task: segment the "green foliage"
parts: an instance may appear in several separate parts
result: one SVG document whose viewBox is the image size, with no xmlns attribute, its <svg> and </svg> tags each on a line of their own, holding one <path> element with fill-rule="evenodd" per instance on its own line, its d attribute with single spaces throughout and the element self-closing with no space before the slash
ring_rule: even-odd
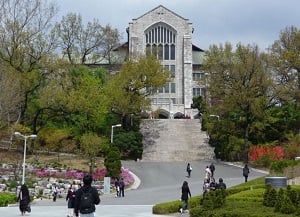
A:
<svg viewBox="0 0 300 217">
<path fill-rule="evenodd" d="M 252 188 L 245 190 L 238 193 L 233 194 L 228 196 L 227 199 L 229 201 L 235 200 L 236 201 L 240 200 L 241 201 L 261 202 L 263 201 L 263 197 L 265 190 L 266 189 L 262 188 L 250 189 Z"/>
<path fill-rule="evenodd" d="M 277 194 L 275 206 L 274 211 L 276 212 L 280 212 L 282 205 L 282 200 L 284 196 L 284 192 L 282 188 L 280 188 Z"/>
<path fill-rule="evenodd" d="M 182 201 L 178 200 L 174 201 L 164 203 L 158 204 L 157 204 L 153 206 L 152 211 L 154 214 L 165 214 L 178 212 L 179 208 L 183 207 L 182 206 Z M 188 202 L 189 204 L 189 209 L 191 209 L 199 206 L 200 202 L 201 198 L 202 200 L 202 195 L 198 196 L 196 196 L 191 198 L 190 197 Z"/>
<path fill-rule="evenodd" d="M 273 208 L 266 207 L 262 206 L 259 206 L 257 202 L 245 201 L 228 201 L 225 205 L 220 208 L 212 210 L 205 210 L 201 207 L 197 207 L 190 210 L 190 217 L 291 217 L 295 215 L 290 214 L 274 213 Z"/>
<path fill-rule="evenodd" d="M 142 134 L 140 132 L 136 131 L 130 131 L 128 132 L 122 132 L 115 135 L 114 136 L 114 146 L 118 147 L 123 157 L 136 160 L 137 158 L 141 159 L 143 150 L 142 138 Z"/>
<path fill-rule="evenodd" d="M 192 197 L 189 201 L 190 213 L 190 217 L 262 217 L 260 216 L 269 217 L 287 217 L 298 216 L 299 208 L 293 208 L 293 204 L 289 202 L 293 200 L 289 198 L 296 196 L 291 191 L 296 190 L 299 194 L 300 189 L 295 186 L 289 191 L 294 196 L 288 196 L 288 193 L 284 193 L 283 189 L 278 190 L 280 196 L 274 196 L 273 200 L 276 200 L 277 205 L 279 205 L 278 210 L 277 212 L 274 212 L 274 207 L 267 207 L 263 205 L 263 201 L 266 194 L 267 188 L 270 188 L 270 186 L 265 186 L 265 176 L 257 179 L 226 189 L 227 196 L 226 199 L 227 202 L 217 209 L 217 205 L 212 205 L 213 201 L 208 203 L 210 210 L 199 204 L 202 199 L 202 196 Z M 167 202 L 169 203 L 158 204 L 153 207 L 153 214 L 164 214 L 173 213 L 177 212 L 180 205 L 180 201 Z M 284 196 L 288 197 L 284 201 L 280 206 L 278 201 L 282 202 Z M 269 189 L 270 195 L 274 195 L 273 190 Z M 295 212 L 290 214 L 289 208 Z M 215 206 L 215 208 L 211 207 Z M 282 213 L 282 211 L 286 213 Z"/>
<path fill-rule="evenodd" d="M 203 209 L 207 210 L 211 210 L 222 207 L 225 204 L 226 190 L 222 189 L 218 189 L 214 191 L 210 191 L 203 196 L 203 200 L 202 200 L 201 204 L 203 208 Z"/>
<path fill-rule="evenodd" d="M 16 180 L 11 180 L 13 181 L 10 181 L 8 188 L 9 190 L 13 190 L 16 189 L 17 185 L 18 187 L 18 184 Z"/>
<path fill-rule="evenodd" d="M 16 194 L 6 193 L 0 193 L 0 207 L 7 206 L 8 204 L 12 204 L 16 202 L 17 198 Z"/>
<path fill-rule="evenodd" d="M 296 210 L 296 209 L 289 197 L 286 195 L 285 194 L 283 198 L 281 198 L 282 202 L 281 205 L 280 212 L 286 214 L 291 214 L 295 212 Z"/>
<path fill-rule="evenodd" d="M 270 169 L 272 171 L 278 173 L 283 173 L 284 169 L 290 166 L 294 166 L 300 163 L 298 162 L 300 161 L 290 160 L 284 160 L 280 161 L 276 161 L 272 162 Z"/>
<path fill-rule="evenodd" d="M 275 189 L 274 189 L 270 183 L 269 182 L 266 186 L 266 188 L 265 192 L 263 196 L 263 205 L 269 207 L 274 207 L 276 203 L 277 193 Z"/>
<path fill-rule="evenodd" d="M 119 149 L 115 147 L 111 147 L 111 148 L 107 154 L 105 159 L 104 164 L 107 170 L 107 176 L 114 177 L 119 177 L 121 170 L 121 159 Z"/>
<path fill-rule="evenodd" d="M 111 109 L 114 113 L 119 114 L 122 121 L 125 116 L 132 114 L 140 114 L 144 110 L 149 110 L 151 102 L 147 96 L 155 94 L 157 89 L 165 85 L 168 81 L 170 76 L 170 72 L 164 70 L 159 60 L 152 56 L 146 57 L 141 57 L 136 60 L 135 59 L 131 59 L 122 65 L 121 72 L 116 74 L 106 83 L 104 91 L 106 96 L 110 99 L 110 103 Z M 123 122 L 122 125 L 126 125 Z"/>
</svg>

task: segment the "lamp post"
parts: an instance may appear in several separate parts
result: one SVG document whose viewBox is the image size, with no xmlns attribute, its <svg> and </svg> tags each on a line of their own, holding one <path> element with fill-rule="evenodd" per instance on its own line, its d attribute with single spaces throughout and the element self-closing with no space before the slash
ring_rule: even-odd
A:
<svg viewBox="0 0 300 217">
<path fill-rule="evenodd" d="M 25 167 L 26 153 L 27 139 L 30 138 L 35 138 L 38 136 L 34 134 L 30 135 L 24 135 L 19 132 L 15 132 L 14 135 L 18 137 L 22 137 L 24 140 L 24 146 L 23 161 L 23 166 L 22 164 L 23 168 L 22 180 L 22 184 L 26 183 L 25 182 Z"/>
<path fill-rule="evenodd" d="M 120 124 L 116 124 L 118 125 L 112 125 L 111 130 L 111 143 L 113 143 L 113 130 L 115 127 L 119 127 L 123 126 Z"/>
</svg>

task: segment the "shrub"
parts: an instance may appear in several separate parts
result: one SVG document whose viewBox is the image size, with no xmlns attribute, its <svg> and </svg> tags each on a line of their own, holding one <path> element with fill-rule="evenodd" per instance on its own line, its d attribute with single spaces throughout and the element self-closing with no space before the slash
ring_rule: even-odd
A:
<svg viewBox="0 0 300 217">
<path fill-rule="evenodd" d="M 277 193 L 275 189 L 275 187 L 274 189 L 270 183 L 269 182 L 266 186 L 266 188 L 263 198 L 263 205 L 269 207 L 274 207 L 276 202 Z"/>
<path fill-rule="evenodd" d="M 226 191 L 223 189 L 218 189 L 214 191 L 210 191 L 204 195 L 202 202 L 202 205 L 205 210 L 212 210 L 216 208 L 222 207 L 225 203 Z"/>
<path fill-rule="evenodd" d="M 0 193 L 0 205 L 1 207 L 6 206 L 9 204 L 15 203 L 17 199 L 17 198 L 16 194 L 6 193 Z"/>
<path fill-rule="evenodd" d="M 280 210 L 281 213 L 288 214 L 294 213 L 296 210 L 296 209 L 289 197 L 286 195 L 284 195 Z"/>
<path fill-rule="evenodd" d="M 270 168 L 272 172 L 273 171 L 279 173 L 283 173 L 284 169 L 290 166 L 294 166 L 298 164 L 299 162 L 300 161 L 290 160 L 283 160 L 281 161 L 275 161 L 272 163 Z"/>
<path fill-rule="evenodd" d="M 276 212 L 280 212 L 282 205 L 282 199 L 284 196 L 284 192 L 282 188 L 280 188 L 276 198 L 275 208 L 274 211 Z"/>
</svg>

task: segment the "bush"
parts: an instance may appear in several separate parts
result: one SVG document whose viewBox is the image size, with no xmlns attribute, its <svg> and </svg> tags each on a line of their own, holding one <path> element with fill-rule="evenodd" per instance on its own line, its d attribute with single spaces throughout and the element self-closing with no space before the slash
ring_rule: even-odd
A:
<svg viewBox="0 0 300 217">
<path fill-rule="evenodd" d="M 225 204 L 226 190 L 222 189 L 218 189 L 214 191 L 210 191 L 204 195 L 202 202 L 203 209 L 208 210 L 212 210 L 216 208 L 222 207 Z"/>
<path fill-rule="evenodd" d="M 14 194 L 8 193 L 0 193 L 0 205 L 1 207 L 6 206 L 9 204 L 12 204 L 16 202 L 17 198 L 18 197 Z"/>
<path fill-rule="evenodd" d="M 276 203 L 277 193 L 275 189 L 275 187 L 274 189 L 270 183 L 269 182 L 266 186 L 266 188 L 265 192 L 263 196 L 263 205 L 269 207 L 274 207 Z"/>
<path fill-rule="evenodd" d="M 300 161 L 290 160 L 283 160 L 281 161 L 274 161 L 271 165 L 270 170 L 277 173 L 283 173 L 285 168 L 289 167 L 290 166 L 296 166 L 299 162 Z"/>
</svg>

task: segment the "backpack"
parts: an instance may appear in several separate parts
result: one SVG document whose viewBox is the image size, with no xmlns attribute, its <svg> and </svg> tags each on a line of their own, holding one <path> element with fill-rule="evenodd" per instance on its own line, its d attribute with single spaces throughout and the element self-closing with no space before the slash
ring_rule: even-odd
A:
<svg viewBox="0 0 300 217">
<path fill-rule="evenodd" d="M 84 190 L 82 196 L 81 194 L 80 203 L 80 213 L 85 214 L 91 213 L 95 210 L 93 210 L 94 205 L 93 201 L 92 188 L 90 188 L 86 193 Z"/>
</svg>

